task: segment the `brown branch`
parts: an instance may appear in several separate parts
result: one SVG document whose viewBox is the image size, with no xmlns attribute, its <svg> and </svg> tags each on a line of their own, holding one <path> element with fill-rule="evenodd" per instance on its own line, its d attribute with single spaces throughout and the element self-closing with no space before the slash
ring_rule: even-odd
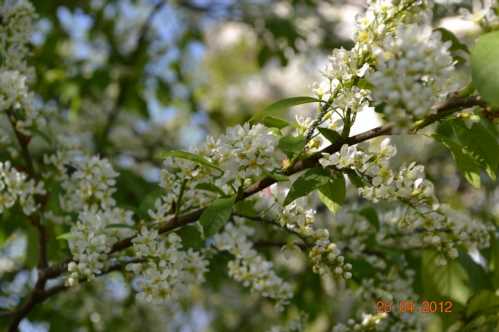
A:
<svg viewBox="0 0 499 332">
<path fill-rule="evenodd" d="M 18 130 L 16 123 L 17 120 L 12 110 L 7 110 L 7 117 L 15 135 L 21 151 L 21 155 L 26 165 L 26 169 L 28 176 L 38 182 L 40 179 L 35 169 L 32 157 L 28 147 L 32 138 L 26 135 Z M 39 250 L 38 268 L 42 269 L 46 268 L 48 264 L 47 255 L 47 232 L 40 219 L 40 214 L 39 212 L 29 217 L 30 223 L 38 230 Z M 47 197 L 43 196 L 43 197 L 36 196 L 35 201 L 43 207 L 47 201 Z"/>
<path fill-rule="evenodd" d="M 40 296 L 44 289 L 46 282 L 48 279 L 44 272 L 48 265 L 47 251 L 48 252 L 47 246 L 48 238 L 47 231 L 41 221 L 41 210 L 29 217 L 30 224 L 37 229 L 38 239 L 39 254 L 37 267 L 38 279 L 33 289 L 24 304 L 19 309 L 14 316 L 8 331 L 16 331 L 19 323 L 32 309 L 36 304 L 40 302 L 42 298 Z M 36 181 L 40 181 L 40 178 L 35 169 L 32 157 L 28 148 L 31 138 L 18 130 L 16 123 L 17 120 L 14 113 L 8 109 L 7 116 L 20 147 L 22 157 L 26 166 L 27 173 L 29 177 Z M 35 201 L 43 208 L 47 201 L 47 195 L 43 196 L 35 196 Z"/>
<path fill-rule="evenodd" d="M 289 175 L 295 174 L 318 165 L 318 161 L 321 157 L 323 153 L 333 153 L 339 151 L 344 144 L 353 145 L 363 142 L 376 137 L 391 134 L 394 125 L 387 124 L 350 137 L 344 140 L 331 145 L 320 151 L 298 162 L 288 169 L 284 170 L 284 174 Z M 159 233 L 165 233 L 192 223 L 196 222 L 199 218 L 204 210 L 204 208 L 200 208 L 177 217 L 173 217 L 169 220 L 161 224 L 158 228 Z M 463 107 L 480 106 L 482 103 L 479 97 L 472 97 L 466 98 L 457 96 L 452 98 L 447 102 L 438 107 L 436 114 L 444 114 L 448 115 L 450 110 L 462 109 Z M 270 186 L 277 181 L 270 177 L 265 177 L 249 187 L 236 198 L 236 201 L 240 201 L 257 193 Z M 115 253 L 129 248 L 132 244 L 133 236 L 114 243 L 111 253 Z M 57 277 L 64 272 L 70 260 L 69 259 L 57 266 L 52 267 L 49 272 L 53 277 Z M 426 126 L 442 118 L 442 116 L 432 116 L 432 122 L 426 122 Z M 419 128 L 413 128 L 413 132 L 423 128 L 420 125 Z"/>
<path fill-rule="evenodd" d="M 47 280 L 48 280 L 44 273 L 44 269 L 46 269 L 48 265 L 47 252 L 47 232 L 41 221 L 40 212 L 38 210 L 37 213 L 29 217 L 30 223 L 36 228 L 38 235 L 38 239 L 39 253 L 37 269 L 38 275 L 38 279 L 33 289 L 24 304 L 19 309 L 14 316 L 10 326 L 9 327 L 9 331 L 16 331 L 19 323 L 32 309 L 40 300 L 40 295 L 43 291 Z M 33 159 L 28 148 L 31 138 L 18 130 L 16 123 L 17 120 L 14 113 L 10 110 L 7 111 L 7 116 L 15 135 L 21 150 L 21 155 L 25 163 L 28 176 L 36 181 L 40 180 L 33 163 Z M 35 196 L 35 201 L 43 207 L 44 207 L 47 200 L 47 196 Z"/>
<path fill-rule="evenodd" d="M 38 280 L 30 295 L 23 305 L 16 310 L 2 313 L 2 316 L 11 316 L 12 320 L 8 330 L 9 332 L 13 332 L 17 331 L 18 326 L 21 320 L 28 315 L 35 306 L 43 302 L 49 298 L 62 292 L 69 289 L 70 287 L 63 283 L 50 287 L 52 288 L 44 289 L 47 278 L 48 280 L 48 275 L 44 273 Z M 112 264 L 105 270 L 95 276 L 99 277 L 115 271 L 121 271 L 126 265 L 144 261 L 143 259 L 131 259 L 131 260 L 119 262 Z M 86 279 L 81 279 L 80 282 L 86 282 Z"/>
<path fill-rule="evenodd" d="M 366 141 L 379 136 L 387 135 L 392 133 L 393 125 L 387 124 L 350 137 L 329 146 L 296 163 L 289 168 L 284 170 L 284 174 L 289 175 L 295 174 L 307 169 L 318 165 L 318 161 L 321 157 L 323 153 L 333 153 L 339 151 L 344 144 L 353 145 Z M 412 129 L 413 133 L 461 109 L 476 106 L 483 106 L 483 103 L 479 97 L 468 97 L 454 96 L 447 101 L 436 108 L 435 114 L 429 116 L 430 120 L 424 119 L 422 123 L 416 124 Z M 179 228 L 197 221 L 203 212 L 205 208 L 200 208 L 191 212 L 178 216 L 173 217 L 159 226 L 158 231 L 161 234 Z M 14 329 L 9 331 L 14 331 L 19 321 L 29 313 L 35 305 L 46 298 L 46 291 L 41 291 L 41 295 L 37 295 L 37 286 L 35 288 L 25 304 L 16 313 Z M 277 182 L 272 178 L 267 176 L 249 187 L 236 198 L 236 201 L 240 201 L 257 193 Z M 67 270 L 67 264 L 72 260 L 68 257 L 64 262 L 49 267 L 45 269 L 42 277 L 46 279 L 50 279 L 58 277 Z M 111 254 L 119 252 L 131 247 L 134 236 L 116 242 L 111 249 Z"/>
<path fill-rule="evenodd" d="M 338 142 L 329 146 L 322 150 L 294 164 L 291 168 L 284 171 L 284 174 L 289 175 L 295 174 L 318 165 L 318 161 L 321 157 L 323 153 L 333 153 L 339 151 L 344 144 L 353 145 L 363 142 L 376 137 L 391 134 L 394 125 L 387 124 L 350 137 L 343 141 Z M 415 132 L 448 115 L 457 110 L 474 106 L 480 106 L 484 104 L 479 97 L 465 97 L 455 96 L 444 103 L 437 108 L 435 115 L 431 115 L 431 121 L 424 121 L 425 125 L 418 125 L 413 127 L 411 131 Z M 160 225 L 158 232 L 164 233 L 197 221 L 205 208 L 201 208 L 178 217 L 174 217 Z M 270 177 L 266 177 L 252 185 L 236 198 L 236 201 L 240 201 L 274 184 L 276 180 Z M 116 243 L 113 247 L 111 252 L 114 253 L 125 249 L 131 246 L 133 237 L 131 237 Z"/>
<path fill-rule="evenodd" d="M 45 294 L 44 289 L 47 279 L 42 270 L 38 270 L 38 279 L 33 289 L 30 293 L 26 301 L 16 310 L 12 313 L 12 317 L 13 317 L 8 329 L 9 332 L 13 332 L 17 331 L 19 324 L 23 318 L 27 316 L 36 305 L 42 302 L 50 296 L 50 294 Z"/>
<path fill-rule="evenodd" d="M 21 153 L 21 155 L 24 161 L 28 173 L 32 178 L 36 174 L 34 169 L 33 160 L 29 151 L 28 146 L 31 140 L 31 137 L 25 135 L 19 131 L 16 125 L 17 120 L 13 111 L 11 110 L 7 110 L 6 113 L 8 119 L 17 140 Z"/>
<path fill-rule="evenodd" d="M 439 120 L 460 110 L 477 106 L 487 108 L 487 104 L 478 96 L 467 97 L 465 96 L 455 95 L 455 96 L 441 104 L 436 106 L 436 112 L 430 115 L 416 124 L 412 129 L 413 133 Z"/>
</svg>

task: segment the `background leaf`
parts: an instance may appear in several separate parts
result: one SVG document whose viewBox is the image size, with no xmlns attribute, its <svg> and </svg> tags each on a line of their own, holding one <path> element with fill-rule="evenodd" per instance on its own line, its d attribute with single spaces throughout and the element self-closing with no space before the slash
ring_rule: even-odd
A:
<svg viewBox="0 0 499 332">
<path fill-rule="evenodd" d="M 262 121 L 265 117 L 270 116 L 275 116 L 280 114 L 279 111 L 286 110 L 291 107 L 303 104 L 309 103 L 320 102 L 317 98 L 305 96 L 301 96 L 299 97 L 293 97 L 280 100 L 275 102 L 268 106 L 262 111 L 255 114 L 250 120 L 252 122 L 258 122 Z"/>
<path fill-rule="evenodd" d="M 319 197 L 322 202 L 326 205 L 331 212 L 336 213 L 341 207 L 345 200 L 346 194 L 346 188 L 344 176 L 341 172 L 331 180 L 324 186 L 320 187 L 319 192 Z"/>
<path fill-rule="evenodd" d="M 199 222 L 203 228 L 206 237 L 210 237 L 215 234 L 218 233 L 225 224 L 230 218 L 235 201 L 235 196 L 227 198 L 221 198 L 216 200 L 209 206 L 204 210 L 199 220 Z"/>
<path fill-rule="evenodd" d="M 330 181 L 330 177 L 329 172 L 321 168 L 313 168 L 308 170 L 303 174 L 292 184 L 283 204 L 287 205 L 298 198 L 304 196 L 325 185 Z"/>
<path fill-rule="evenodd" d="M 198 154 L 194 154 L 189 152 L 177 150 L 170 150 L 172 151 L 168 151 L 160 153 L 159 157 L 163 159 L 165 159 L 169 157 L 173 157 L 188 160 L 198 164 L 204 166 L 215 169 L 222 172 L 224 171 L 200 155 Z"/>
<path fill-rule="evenodd" d="M 471 63 L 473 84 L 483 98 L 485 100 L 492 106 L 499 107 L 499 31 L 495 31 L 480 36 L 477 41 L 471 52 Z"/>
<path fill-rule="evenodd" d="M 279 141 L 278 145 L 279 149 L 285 153 L 290 159 L 299 154 L 304 149 L 305 145 L 305 137 L 301 136 L 283 136 Z"/>
</svg>

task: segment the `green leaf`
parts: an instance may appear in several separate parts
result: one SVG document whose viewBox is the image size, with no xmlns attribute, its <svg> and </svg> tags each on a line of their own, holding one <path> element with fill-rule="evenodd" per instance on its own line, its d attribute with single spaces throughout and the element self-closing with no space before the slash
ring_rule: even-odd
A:
<svg viewBox="0 0 499 332">
<path fill-rule="evenodd" d="M 209 206 L 205 209 L 200 217 L 199 222 L 203 228 L 206 237 L 210 237 L 218 232 L 225 224 L 229 219 L 232 213 L 233 208 L 235 201 L 235 196 L 227 198 L 221 198 L 216 200 Z"/>
<path fill-rule="evenodd" d="M 320 100 L 316 98 L 312 97 L 304 96 L 294 97 L 283 99 L 273 103 L 265 108 L 264 110 L 255 114 L 250 120 L 252 123 L 259 122 L 267 116 L 271 116 L 275 115 L 280 111 L 285 110 L 291 107 L 299 105 L 308 103 L 319 102 Z"/>
<path fill-rule="evenodd" d="M 115 224 L 111 224 L 106 226 L 106 228 L 127 228 L 129 229 L 136 230 L 134 226 L 126 224 L 122 224 L 119 223 Z"/>
<path fill-rule="evenodd" d="M 302 175 L 292 184 L 290 189 L 284 201 L 284 205 L 288 205 L 295 200 L 312 192 L 317 189 L 326 185 L 330 181 L 331 177 L 329 173 L 325 170 L 321 168 L 313 168 L 308 170 Z"/>
<path fill-rule="evenodd" d="M 301 136 L 283 136 L 279 141 L 278 145 L 279 149 L 285 153 L 290 159 L 301 152 L 304 149 L 305 145 L 305 137 Z"/>
<path fill-rule="evenodd" d="M 251 217 L 258 217 L 260 213 L 256 210 L 255 205 L 257 201 L 258 200 L 252 199 L 244 199 L 244 200 L 237 202 L 235 206 L 235 211 L 239 214 Z"/>
<path fill-rule="evenodd" d="M 380 222 L 378 217 L 377 212 L 374 208 L 370 207 L 366 207 L 357 212 L 362 216 L 364 217 L 375 227 L 379 230 L 380 228 Z"/>
<path fill-rule="evenodd" d="M 345 180 L 343 174 L 338 174 L 335 178 L 331 180 L 325 185 L 319 188 L 319 197 L 322 202 L 326 205 L 331 212 L 336 213 L 344 202 L 346 195 L 346 189 Z"/>
<path fill-rule="evenodd" d="M 281 129 L 286 127 L 289 126 L 289 122 L 285 120 L 276 117 L 270 116 L 265 116 L 261 122 L 263 124 L 267 127 L 272 128 L 276 128 Z"/>
<path fill-rule="evenodd" d="M 491 128 L 487 123 L 476 122 L 469 128 L 462 119 L 452 119 L 443 122 L 440 124 L 434 137 L 450 150 L 453 155 L 459 170 L 464 174 L 466 179 L 476 187 L 480 186 L 480 170 L 484 169 L 491 179 L 495 180 L 498 167 L 499 167 L 499 145 L 495 128 Z"/>
<path fill-rule="evenodd" d="M 318 129 L 321 134 L 332 143 L 337 143 L 342 140 L 342 139 L 341 135 L 337 132 L 328 128 L 320 127 Z"/>
<path fill-rule="evenodd" d="M 457 166 L 459 170 L 470 184 L 479 189 L 481 183 L 480 176 L 480 165 L 471 157 L 467 154 L 462 151 L 462 146 L 451 139 L 444 136 L 438 134 L 434 134 L 434 138 L 444 145 L 445 147 L 449 149 L 452 154 Z"/>
<path fill-rule="evenodd" d="M 499 31 L 495 31 L 480 36 L 477 41 L 471 52 L 472 81 L 481 96 L 493 107 L 499 107 Z"/>
<path fill-rule="evenodd" d="M 376 269 L 365 259 L 357 258 L 352 258 L 348 260 L 350 261 L 349 262 L 352 266 L 351 273 L 358 278 L 364 279 L 371 278 L 376 273 Z"/>
<path fill-rule="evenodd" d="M 215 193 L 216 193 L 222 196 L 226 196 L 225 192 L 222 189 L 215 185 L 211 183 L 198 183 L 195 188 L 198 189 L 208 191 Z"/>
<path fill-rule="evenodd" d="M 158 199 L 164 194 L 164 190 L 161 188 L 162 189 L 157 189 L 145 195 L 136 211 L 138 217 L 143 218 L 148 218 L 149 214 L 148 215 L 149 210 L 153 209 L 157 199 Z"/>
<path fill-rule="evenodd" d="M 216 166 L 214 164 L 207 160 L 203 157 L 189 152 L 177 150 L 171 150 L 169 151 L 163 152 L 159 154 L 159 158 L 165 159 L 166 158 L 171 157 L 183 159 L 191 161 L 200 165 L 208 167 L 223 172 L 223 170 Z"/>
<path fill-rule="evenodd" d="M 202 233 L 203 229 L 197 222 L 195 224 L 184 226 L 175 233 L 180 236 L 182 240 L 182 245 L 186 248 L 191 248 L 198 249 L 204 246 L 204 237 Z"/>
<path fill-rule="evenodd" d="M 65 233 L 60 235 L 55 238 L 58 240 L 69 240 L 75 237 L 75 235 L 73 233 L 69 232 L 67 233 Z"/>
<path fill-rule="evenodd" d="M 475 318 L 481 314 L 486 314 L 495 313 L 499 312 L 499 298 L 496 294 L 491 291 L 486 290 L 482 290 L 476 294 L 471 297 L 467 303 L 466 308 L 466 312 L 465 314 L 467 319 Z"/>
<path fill-rule="evenodd" d="M 468 47 L 457 38 L 454 33 L 444 28 L 440 27 L 441 28 L 436 28 L 435 31 L 440 32 L 442 41 L 446 42 L 449 41 L 451 42 L 451 47 L 449 48 L 453 51 L 458 50 L 462 50 L 468 53 L 469 53 L 469 51 Z"/>
<path fill-rule="evenodd" d="M 357 172 L 353 170 L 345 170 L 345 172 L 347 175 L 351 183 L 358 188 L 360 188 L 364 186 L 364 182 Z"/>
<path fill-rule="evenodd" d="M 484 268 L 473 260 L 468 253 L 464 252 L 459 252 L 459 256 L 458 260 L 461 265 L 466 271 L 468 275 L 469 281 L 469 286 L 475 291 L 476 291 L 488 288 L 492 289 L 492 284 Z"/>
<path fill-rule="evenodd" d="M 459 141 L 463 146 L 465 151 L 479 164 L 484 168 L 489 176 L 495 181 L 496 176 L 496 172 L 499 165 L 499 146 L 495 134 L 480 123 L 474 123 L 470 129 L 461 121 L 454 120 L 452 124 Z"/>
<path fill-rule="evenodd" d="M 444 266 L 440 266 L 437 261 L 439 253 L 431 251 L 426 251 L 423 253 L 422 266 L 422 275 L 423 285 L 427 298 L 432 300 L 443 299 L 451 299 L 458 303 L 465 304 L 471 295 L 471 291 L 469 288 L 469 281 L 467 273 L 464 269 L 456 260 L 450 261 Z"/>
</svg>

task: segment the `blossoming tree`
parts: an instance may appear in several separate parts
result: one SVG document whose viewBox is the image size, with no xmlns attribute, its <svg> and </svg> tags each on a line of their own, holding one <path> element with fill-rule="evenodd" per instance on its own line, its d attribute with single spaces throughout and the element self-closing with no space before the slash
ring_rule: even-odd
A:
<svg viewBox="0 0 499 332">
<path fill-rule="evenodd" d="M 117 131 L 113 129 L 121 103 L 134 88 L 127 78 L 127 70 L 115 71 L 119 81 L 105 86 L 110 102 L 87 101 L 76 123 L 74 109 L 57 109 L 57 101 L 43 99 L 36 81 L 47 65 L 30 61 L 36 11 L 30 2 L 2 0 L 0 8 L 0 111 L 1 116 L 0 203 L 2 238 L 1 327 L 15 332 L 23 321 L 48 321 L 50 330 L 162 330 L 175 329 L 174 321 L 200 321 L 202 315 L 210 317 L 212 330 L 257 331 L 497 331 L 499 327 L 499 251 L 497 214 L 493 213 L 496 174 L 499 166 L 499 132 L 495 121 L 499 104 L 499 28 L 497 3 L 484 1 L 470 10 L 427 0 L 370 0 L 357 18 L 352 47 L 334 49 L 310 96 L 288 98 L 275 102 L 244 123 L 227 129 L 224 134 L 207 137 L 203 143 L 188 151 L 163 148 L 159 156 L 149 154 L 148 143 L 167 138 L 159 126 L 133 132 L 138 119 L 130 115 Z M 440 150 L 434 157 L 453 158 L 453 178 L 463 178 L 457 191 L 481 193 L 483 209 L 475 209 L 462 203 L 463 195 L 451 195 L 438 187 L 449 171 L 438 161 L 425 160 L 438 168 L 428 178 L 416 147 L 397 156 L 397 146 L 410 139 L 421 144 L 439 143 Z M 476 33 L 464 41 L 438 25 L 437 6 L 442 13 L 457 13 L 478 23 Z M 131 152 L 137 161 L 145 159 L 160 166 L 159 182 L 145 181 L 148 170 L 138 167 L 126 169 L 122 158 Z M 354 135 L 351 129 L 363 119 L 362 113 L 374 109 L 384 121 L 382 125 Z M 146 23 L 138 33 L 137 45 L 119 59 L 123 64 L 140 58 L 148 27 Z M 11 260 L 13 238 L 23 233 L 28 242 L 24 259 Z M 292 121 L 281 112 L 298 105 L 310 106 L 315 112 Z M 102 110 L 104 126 L 93 132 L 89 109 Z M 128 135 L 150 138 L 130 145 L 118 143 Z M 79 87 L 63 77 L 70 73 L 50 72 L 73 89 Z M 78 307 L 72 312 L 50 317 L 67 306 Z M 157 2 L 149 19 L 165 2 Z"/>
</svg>

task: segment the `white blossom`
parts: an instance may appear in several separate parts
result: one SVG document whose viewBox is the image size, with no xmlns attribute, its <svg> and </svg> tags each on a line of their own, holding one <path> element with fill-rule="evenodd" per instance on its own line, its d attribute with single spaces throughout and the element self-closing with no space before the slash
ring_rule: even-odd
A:
<svg viewBox="0 0 499 332">
<path fill-rule="evenodd" d="M 214 246 L 219 250 L 224 250 L 229 252 L 236 258 L 228 263 L 229 275 L 247 287 L 251 287 L 251 290 L 265 297 L 275 300 L 277 308 L 280 309 L 287 304 L 292 296 L 292 290 L 290 285 L 275 274 L 272 262 L 266 260 L 253 249 L 252 244 L 248 238 L 253 234 L 254 230 L 246 226 L 240 221 L 235 225 L 230 223 L 226 225 L 223 232 L 214 236 Z"/>
<path fill-rule="evenodd" d="M 115 202 L 112 196 L 116 189 L 114 187 L 118 173 L 113 168 L 107 159 L 101 159 L 96 156 L 91 157 L 77 153 L 64 153 L 60 151 L 52 156 L 45 156 L 45 163 L 55 166 L 57 171 L 57 179 L 61 181 L 61 185 L 64 190 L 64 194 L 60 196 L 60 204 L 63 209 L 69 211 L 79 211 L 87 207 L 99 207 L 106 209 L 114 206 Z"/>
<path fill-rule="evenodd" d="M 319 274 L 323 275 L 327 273 L 332 273 L 337 276 L 347 279 L 351 278 L 351 265 L 345 262 L 345 260 L 336 244 L 331 242 L 329 236 L 329 230 L 322 228 L 314 227 L 315 221 L 314 216 L 315 212 L 312 210 L 307 210 L 302 207 L 295 201 L 283 208 L 279 221 L 280 225 L 299 235 L 312 245 L 308 252 L 313 265 L 313 271 Z"/>
<path fill-rule="evenodd" d="M 441 101 L 450 93 L 457 89 L 456 81 L 453 77 L 454 67 L 454 62 L 449 50 L 450 42 L 442 42 L 439 32 L 433 32 L 431 27 L 412 24 L 399 27 L 395 34 L 386 36 L 381 45 L 374 50 L 377 57 L 376 71 L 367 76 L 373 86 L 373 97 L 376 103 L 384 105 L 384 113 L 388 120 L 395 122 L 400 126 L 407 126 L 410 121 L 421 118 L 431 113 L 433 105 Z"/>
<path fill-rule="evenodd" d="M 138 236 L 133 239 L 133 246 L 136 257 L 143 260 L 142 262 L 131 264 L 127 266 L 127 270 L 131 271 L 138 277 L 138 298 L 144 301 L 154 303 L 171 303 L 185 297 L 192 288 L 204 281 L 204 274 L 207 269 L 207 263 L 202 254 L 191 249 L 183 251 L 180 237 L 174 233 L 168 234 L 164 240 L 160 239 L 157 230 L 142 227 Z"/>
<path fill-rule="evenodd" d="M 469 20 L 475 23 L 477 23 L 487 28 L 494 27 L 499 24 L 499 18 L 497 14 L 499 8 L 498 4 L 496 0 L 473 0 L 472 5 L 471 12 L 467 9 L 462 8 L 461 13 L 465 19 Z"/>
<path fill-rule="evenodd" d="M 204 153 L 220 167 L 224 172 L 224 176 L 216 181 L 222 186 L 231 183 L 238 187 L 261 176 L 265 173 L 280 168 L 283 156 L 277 148 L 278 142 L 278 137 L 271 132 L 270 129 L 260 124 L 252 126 L 247 123 L 242 126 L 233 127 L 228 129 L 226 134 L 216 139 L 209 139 L 206 145 L 202 147 L 198 152 Z"/>
<path fill-rule="evenodd" d="M 28 0 L 20 0 L 16 1 L 3 1 L 0 5 L 0 67 L 9 70 L 13 70 L 17 71 L 21 74 L 27 76 L 28 80 L 31 80 L 33 73 L 33 69 L 29 68 L 26 63 L 26 59 L 30 52 L 28 47 L 33 29 L 33 22 L 36 17 L 35 11 L 33 6 Z"/>
<path fill-rule="evenodd" d="M 11 208 L 16 202 L 18 202 L 26 215 L 30 215 L 34 213 L 39 206 L 36 203 L 34 196 L 37 195 L 43 195 L 46 193 L 42 183 L 36 183 L 33 179 L 29 179 L 26 174 L 18 171 L 12 167 L 9 161 L 5 162 L 0 162 L 0 213 L 7 209 Z"/>
<path fill-rule="evenodd" d="M 95 208 L 90 208 L 79 213 L 78 220 L 71 228 L 68 238 L 68 243 L 74 260 L 69 264 L 68 269 L 70 273 L 66 281 L 70 285 L 74 285 L 81 279 L 93 278 L 97 274 L 101 273 L 109 262 L 109 254 L 114 243 L 126 237 L 133 235 L 133 228 L 132 212 L 118 208 L 114 208 L 106 210 L 99 210 Z"/>
</svg>

